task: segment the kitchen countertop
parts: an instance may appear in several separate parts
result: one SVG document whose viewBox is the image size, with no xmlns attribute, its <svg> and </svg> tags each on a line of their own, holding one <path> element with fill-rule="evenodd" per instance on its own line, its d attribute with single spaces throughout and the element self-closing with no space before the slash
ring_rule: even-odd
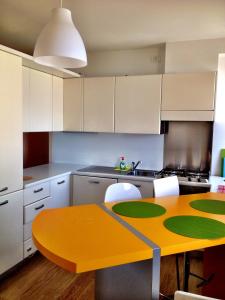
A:
<svg viewBox="0 0 225 300">
<path fill-rule="evenodd" d="M 47 164 L 28 168 L 24 169 L 24 173 L 23 174 L 25 178 L 25 176 L 32 177 L 32 179 L 28 180 L 24 180 L 24 188 L 26 188 L 35 184 L 45 182 L 52 178 L 56 178 L 65 175 L 70 174 L 74 172 L 78 169 L 85 167 L 84 165 L 75 164 L 55 163 L 49 163 L 51 164 Z"/>
<path fill-rule="evenodd" d="M 54 178 L 69 174 L 77 175 L 90 176 L 102 177 L 107 178 L 117 178 L 126 180 L 145 181 L 150 182 L 154 180 L 154 177 L 138 176 L 128 175 L 124 174 L 119 171 L 115 171 L 113 167 L 107 167 L 105 172 L 80 171 L 80 169 L 87 167 L 87 165 L 78 164 L 58 163 L 52 163 L 33 167 L 24 169 L 24 176 L 30 176 L 33 178 L 29 180 L 24 180 L 24 188 L 40 183 L 47 181 L 52 178 Z M 211 188 L 210 192 L 216 192 L 218 184 L 225 184 L 225 178 L 217 176 L 210 176 L 208 186 L 212 187 Z M 191 185 L 194 186 L 207 186 L 207 184 L 198 183 L 192 182 Z M 190 185 L 190 182 L 181 181 L 180 184 L 185 185 Z"/>
<path fill-rule="evenodd" d="M 139 176 L 130 175 L 126 175 L 129 171 L 128 172 L 120 171 L 116 171 L 115 172 L 114 167 L 105 167 L 106 170 L 104 171 L 93 171 L 79 170 L 79 169 L 74 172 L 73 173 L 73 174 L 78 175 L 92 176 L 108 178 L 113 178 L 126 179 L 140 181 L 153 181 L 154 179 L 154 177 Z"/>
<path fill-rule="evenodd" d="M 217 192 L 217 189 L 218 185 L 225 185 L 225 179 L 224 177 L 216 176 L 210 176 L 209 181 L 209 182 L 211 185 L 211 192 Z"/>
</svg>

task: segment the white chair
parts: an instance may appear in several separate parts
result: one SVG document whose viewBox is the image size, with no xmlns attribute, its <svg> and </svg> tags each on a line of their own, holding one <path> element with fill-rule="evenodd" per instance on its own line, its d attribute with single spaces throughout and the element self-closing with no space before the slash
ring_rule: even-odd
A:
<svg viewBox="0 0 225 300">
<path fill-rule="evenodd" d="M 176 291 L 175 293 L 174 300 L 217 300 L 219 299 L 203 296 L 199 295 L 185 292 L 181 291 Z"/>
<path fill-rule="evenodd" d="M 155 197 L 172 196 L 178 196 L 179 194 L 179 184 L 177 176 L 169 176 L 171 177 L 162 178 L 153 180 L 154 192 Z"/>
<path fill-rule="evenodd" d="M 141 199 L 142 197 L 140 192 L 138 188 L 132 184 L 128 183 L 117 183 L 110 185 L 107 189 L 105 195 L 105 202 L 110 202 L 124 200 L 128 200 Z"/>
</svg>

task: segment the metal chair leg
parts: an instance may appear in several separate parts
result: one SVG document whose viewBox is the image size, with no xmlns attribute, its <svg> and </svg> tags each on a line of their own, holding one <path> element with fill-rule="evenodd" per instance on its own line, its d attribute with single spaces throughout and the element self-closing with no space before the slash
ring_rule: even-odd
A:
<svg viewBox="0 0 225 300">
<path fill-rule="evenodd" d="M 208 284 L 213 278 L 215 274 L 211 274 L 208 278 L 204 278 L 196 274 L 191 272 L 190 269 L 190 258 L 188 252 L 184 253 L 184 281 L 183 290 L 187 292 L 188 292 L 189 276 L 193 276 L 201 280 L 201 281 L 196 287 L 198 288 Z"/>
</svg>

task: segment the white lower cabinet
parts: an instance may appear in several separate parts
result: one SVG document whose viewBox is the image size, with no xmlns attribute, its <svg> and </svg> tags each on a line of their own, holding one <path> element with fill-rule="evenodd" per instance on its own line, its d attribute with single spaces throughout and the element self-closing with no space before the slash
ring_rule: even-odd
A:
<svg viewBox="0 0 225 300">
<path fill-rule="evenodd" d="M 36 251 L 37 250 L 36 246 L 35 246 L 33 241 L 32 238 L 29 239 L 24 242 L 24 258 L 28 257 L 30 255 Z"/>
<path fill-rule="evenodd" d="M 141 191 L 142 198 L 146 198 L 153 197 L 153 183 L 149 181 L 143 181 L 126 179 L 106 178 L 89 176 L 73 175 L 73 205 L 82 204 L 96 203 L 100 203 L 104 202 L 105 193 L 108 186 L 115 183 L 119 182 L 130 183 L 136 186 Z"/>
<path fill-rule="evenodd" d="M 96 203 L 100 203 L 104 202 L 105 192 L 108 186 L 114 183 L 117 183 L 117 179 L 107 178 L 94 177 L 74 175 L 73 178 L 73 205 L 81 204 Z"/>
<path fill-rule="evenodd" d="M 70 204 L 70 175 L 65 175 L 45 182 L 36 184 L 30 187 L 24 189 L 24 196 L 23 231 L 23 237 L 24 247 L 23 254 L 25 258 L 32 254 L 37 250 L 33 242 L 32 237 L 32 222 L 37 215 L 43 210 L 49 208 L 55 208 L 69 206 Z"/>
<path fill-rule="evenodd" d="M 24 209 L 24 224 L 26 224 L 32 221 L 37 215 L 39 213 L 43 210 L 47 208 L 49 208 L 53 206 L 52 203 L 52 199 L 51 197 L 47 197 L 47 198 L 42 199 L 31 204 L 25 206 Z"/>
<path fill-rule="evenodd" d="M 27 205 L 35 202 L 42 199 L 50 196 L 50 183 L 48 182 L 43 182 L 45 183 L 37 184 L 35 185 L 24 189 L 24 205 Z"/>
<path fill-rule="evenodd" d="M 43 210 L 47 208 L 51 208 L 52 206 L 52 201 L 53 201 L 52 197 L 46 197 L 35 202 L 24 206 L 24 210 L 23 219 L 24 223 L 23 228 L 23 237 L 24 247 L 23 251 L 24 259 L 35 252 L 37 250 L 32 240 L 32 222 L 37 215 Z"/>
<path fill-rule="evenodd" d="M 18 263 L 23 259 L 23 191 L 20 191 L 13 193 L 0 197 L 0 274 L 6 271 Z"/>
<path fill-rule="evenodd" d="M 146 198 L 153 197 L 153 183 L 149 181 L 148 182 L 146 181 L 130 180 L 128 180 L 118 179 L 118 182 L 123 183 L 129 183 L 134 185 L 140 190 L 142 197 L 142 198 Z"/>
<path fill-rule="evenodd" d="M 52 203 L 53 206 L 51 207 L 62 207 L 69 206 L 70 204 L 70 177 L 68 174 L 67 176 L 63 176 L 58 178 L 51 181 L 50 185 L 51 189 Z"/>
</svg>

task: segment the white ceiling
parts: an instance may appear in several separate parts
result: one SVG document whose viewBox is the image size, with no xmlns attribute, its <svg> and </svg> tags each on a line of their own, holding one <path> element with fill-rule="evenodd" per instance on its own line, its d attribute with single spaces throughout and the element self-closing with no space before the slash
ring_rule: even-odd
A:
<svg viewBox="0 0 225 300">
<path fill-rule="evenodd" d="M 122 49 L 145 47 L 150 45 L 172 41 L 179 41 L 225 37 L 225 0 L 63 0 L 63 6 L 71 10 L 74 22 L 83 37 L 86 46 L 89 50 Z M 59 0 L 0 0 L 0 43 L 28 53 L 32 52 L 36 38 L 44 25 L 49 20 L 51 9 L 59 5 Z"/>
</svg>

